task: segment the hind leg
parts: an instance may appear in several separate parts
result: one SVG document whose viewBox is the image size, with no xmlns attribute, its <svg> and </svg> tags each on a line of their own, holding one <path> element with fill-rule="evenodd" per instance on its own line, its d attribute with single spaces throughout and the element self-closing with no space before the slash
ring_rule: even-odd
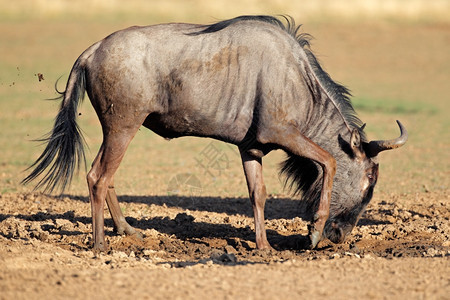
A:
<svg viewBox="0 0 450 300">
<path fill-rule="evenodd" d="M 90 171 L 87 176 L 90 197 L 92 218 L 93 234 L 94 245 L 93 246 L 94 250 L 104 251 L 106 247 L 104 233 L 104 215 L 103 213 L 105 200 L 108 193 L 108 186 L 112 183 L 113 177 L 121 161 L 130 142 L 136 133 L 138 128 L 126 129 L 117 132 L 109 133 L 104 133 L 104 141 Z M 117 197 L 109 201 L 114 212 L 112 214 L 116 217 L 122 215 L 118 206 Z"/>
<path fill-rule="evenodd" d="M 108 186 L 108 191 L 106 197 L 106 202 L 108 206 L 110 213 L 114 223 L 114 230 L 117 234 L 122 235 L 124 234 L 129 235 L 137 235 L 135 236 L 142 239 L 142 235 L 131 226 L 127 222 L 120 208 L 114 186 L 114 180 L 111 178 L 111 182 Z"/>
</svg>

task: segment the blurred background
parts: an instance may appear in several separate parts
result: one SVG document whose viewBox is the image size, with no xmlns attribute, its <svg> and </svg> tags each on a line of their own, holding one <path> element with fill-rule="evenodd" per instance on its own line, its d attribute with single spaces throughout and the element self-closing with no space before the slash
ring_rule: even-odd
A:
<svg viewBox="0 0 450 300">
<path fill-rule="evenodd" d="M 278 0 L 241 0 L 219 1 L 195 0 L 152 0 L 148 1 L 136 0 L 123 1 L 115 0 L 79 0 L 75 1 L 63 0 L 23 0 L 11 1 L 1 0 L 2 17 L 16 19 L 34 19 L 38 18 L 51 19 L 85 19 L 108 20 L 114 21 L 121 20 L 145 19 L 153 21 L 178 21 L 201 22 L 211 21 L 211 18 L 230 18 L 237 15 L 246 14 L 290 14 L 296 18 L 308 21 L 327 21 L 331 18 L 349 21 L 363 21 L 385 19 L 409 21 L 429 21 L 433 22 L 448 21 L 449 15 L 449 3 L 445 0 L 327 0 L 300 0 L 296 1 Z"/>
<path fill-rule="evenodd" d="M 399 135 L 395 119 L 401 120 L 410 131 L 410 138 L 406 146 L 398 150 L 383 153 L 380 158 L 381 168 L 378 189 L 379 196 L 395 194 L 410 195 L 433 192 L 448 195 L 450 164 L 449 150 L 450 142 L 450 1 L 440 0 L 334 0 L 297 1 L 275 0 L 244 0 L 218 1 L 196 0 L 152 1 L 62 0 L 0 1 L 0 193 L 19 193 L 31 191 L 33 186 L 22 186 L 18 183 L 26 174 L 25 170 L 40 154 L 45 147 L 31 140 L 41 137 L 51 129 L 60 103 L 44 100 L 56 97 L 55 81 L 59 90 L 63 90 L 72 65 L 80 54 L 90 45 L 117 30 L 134 25 L 148 25 L 166 22 L 210 23 L 244 14 L 290 14 L 302 28 L 313 36 L 312 49 L 333 79 L 351 88 L 355 108 L 363 121 L 367 123 L 366 130 L 370 139 L 389 139 Z M 176 192 L 185 193 L 190 191 L 172 191 L 169 185 L 176 178 L 189 178 L 185 174 L 193 175 L 197 181 L 196 194 L 223 196 L 246 196 L 247 192 L 239 157 L 235 150 L 222 143 L 198 138 L 183 138 L 169 142 L 142 128 L 132 143 L 116 176 L 116 186 L 120 194 L 159 195 Z M 90 148 L 87 152 L 89 166 L 97 151 L 102 139 L 98 121 L 87 98 L 80 110 L 79 121 Z M 265 180 L 270 194 L 277 195 L 285 194 L 276 168 L 284 155 L 278 151 L 265 158 Z M 219 150 L 226 167 L 212 175 L 197 164 L 202 151 L 212 143 Z M 83 168 L 68 193 L 88 195 Z"/>
</svg>

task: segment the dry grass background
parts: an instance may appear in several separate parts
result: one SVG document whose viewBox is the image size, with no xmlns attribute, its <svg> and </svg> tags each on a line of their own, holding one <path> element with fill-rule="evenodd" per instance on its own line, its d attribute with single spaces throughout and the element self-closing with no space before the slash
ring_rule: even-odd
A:
<svg viewBox="0 0 450 300">
<path fill-rule="evenodd" d="M 0 0 L 0 14 L 4 17 L 21 18 L 26 17 L 49 18 L 63 18 L 68 15 L 76 15 L 88 18 L 113 18 L 140 15 L 151 16 L 157 21 L 161 20 L 192 21 L 210 21 L 210 17 L 219 18 L 228 18 L 236 15 L 261 13 L 270 14 L 288 14 L 306 21 L 318 20 L 327 21 L 331 19 L 358 21 L 364 21 L 383 18 L 407 21 L 450 22 L 450 2 L 446 0 L 320 0 L 237 0 L 221 1 L 199 0 L 154 0 L 148 1 L 130 0 L 126 1 L 114 0 L 18 0 L 14 1 L 6 0 Z"/>
</svg>

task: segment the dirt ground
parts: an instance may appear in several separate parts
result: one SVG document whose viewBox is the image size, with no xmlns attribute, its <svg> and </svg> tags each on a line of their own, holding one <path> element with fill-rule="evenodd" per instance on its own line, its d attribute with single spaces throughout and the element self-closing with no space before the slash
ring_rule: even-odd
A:
<svg viewBox="0 0 450 300">
<path fill-rule="evenodd" d="M 268 238 L 276 250 L 270 251 L 255 251 L 253 224 L 250 207 L 247 198 L 177 197 L 125 197 L 122 201 L 127 220 L 144 234 L 143 240 L 113 234 L 111 220 L 107 219 L 107 238 L 111 251 L 96 255 L 90 250 L 91 236 L 89 204 L 87 198 L 70 196 L 55 198 L 36 193 L 3 195 L 0 199 L 3 204 L 0 220 L 0 281 L 1 299 L 58 298 L 95 298 L 132 297 L 162 299 L 208 298 L 212 295 L 219 298 L 278 299 L 293 299 L 299 296 L 343 298 L 397 298 L 448 299 L 450 274 L 449 194 L 426 193 L 406 198 L 395 195 L 382 199 L 376 198 L 347 242 L 339 246 L 321 241 L 317 250 L 299 250 L 299 244 L 307 232 L 306 224 L 296 213 L 299 204 L 294 200 L 270 197 L 266 208 Z"/>
<path fill-rule="evenodd" d="M 8 42 L 8 48 L 0 46 L 0 98 L 1 146 L 0 169 L 0 299 L 109 299 L 114 298 L 167 299 L 296 299 L 300 297 L 346 299 L 450 299 L 450 269 L 449 118 L 449 55 L 450 28 L 449 24 L 405 24 L 397 22 L 364 23 L 360 24 L 314 23 L 305 26 L 315 37 L 313 48 L 333 78 L 348 85 L 354 92 L 357 111 L 368 126 L 369 137 L 382 138 L 396 135 L 395 119 L 401 119 L 411 134 L 406 147 L 382 156 L 380 164 L 380 179 L 373 198 L 361 220 L 344 243 L 338 246 L 323 240 L 314 251 L 301 249 L 307 233 L 307 223 L 302 218 L 299 202 L 283 190 L 276 173 L 281 156 L 275 153 L 265 160 L 265 180 L 270 194 L 265 210 L 268 239 L 275 250 L 261 251 L 255 249 L 253 217 L 238 156 L 224 144 L 218 146 L 227 157 L 227 169 L 217 177 L 206 176 L 195 162 L 202 150 L 211 145 L 211 140 L 185 139 L 168 142 L 146 131 L 139 132 L 128 151 L 115 182 L 122 210 L 129 223 L 143 234 L 143 240 L 114 234 L 109 212 L 105 209 L 106 233 L 109 250 L 104 253 L 92 253 L 90 209 L 85 181 L 81 172 L 66 195 L 59 197 L 32 192 L 32 187 L 18 184 L 25 174 L 23 170 L 35 160 L 42 149 L 29 142 L 30 138 L 38 137 L 50 127 L 58 105 L 38 101 L 53 96 L 53 83 L 62 73 L 67 72 L 78 54 L 90 44 L 112 31 L 110 23 L 70 21 L 39 21 L 0 23 L 0 36 Z M 91 149 L 88 160 L 92 160 L 101 141 L 98 124 L 89 103 L 85 101 L 79 118 Z M 43 73 L 45 80 L 41 83 L 34 74 Z M 31 46 L 22 47 L 25 40 Z"/>
</svg>

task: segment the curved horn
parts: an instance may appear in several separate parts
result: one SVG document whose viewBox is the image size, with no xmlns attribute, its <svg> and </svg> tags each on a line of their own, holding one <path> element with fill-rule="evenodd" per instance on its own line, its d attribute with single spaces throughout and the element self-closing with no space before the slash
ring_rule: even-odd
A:
<svg viewBox="0 0 450 300">
<path fill-rule="evenodd" d="M 390 140 L 388 140 L 370 141 L 367 145 L 367 155 L 370 157 L 375 157 L 379 152 L 383 151 L 397 148 L 405 144 L 408 138 L 408 134 L 406 128 L 397 120 L 398 125 L 400 129 L 401 134 L 398 138 Z"/>
</svg>

